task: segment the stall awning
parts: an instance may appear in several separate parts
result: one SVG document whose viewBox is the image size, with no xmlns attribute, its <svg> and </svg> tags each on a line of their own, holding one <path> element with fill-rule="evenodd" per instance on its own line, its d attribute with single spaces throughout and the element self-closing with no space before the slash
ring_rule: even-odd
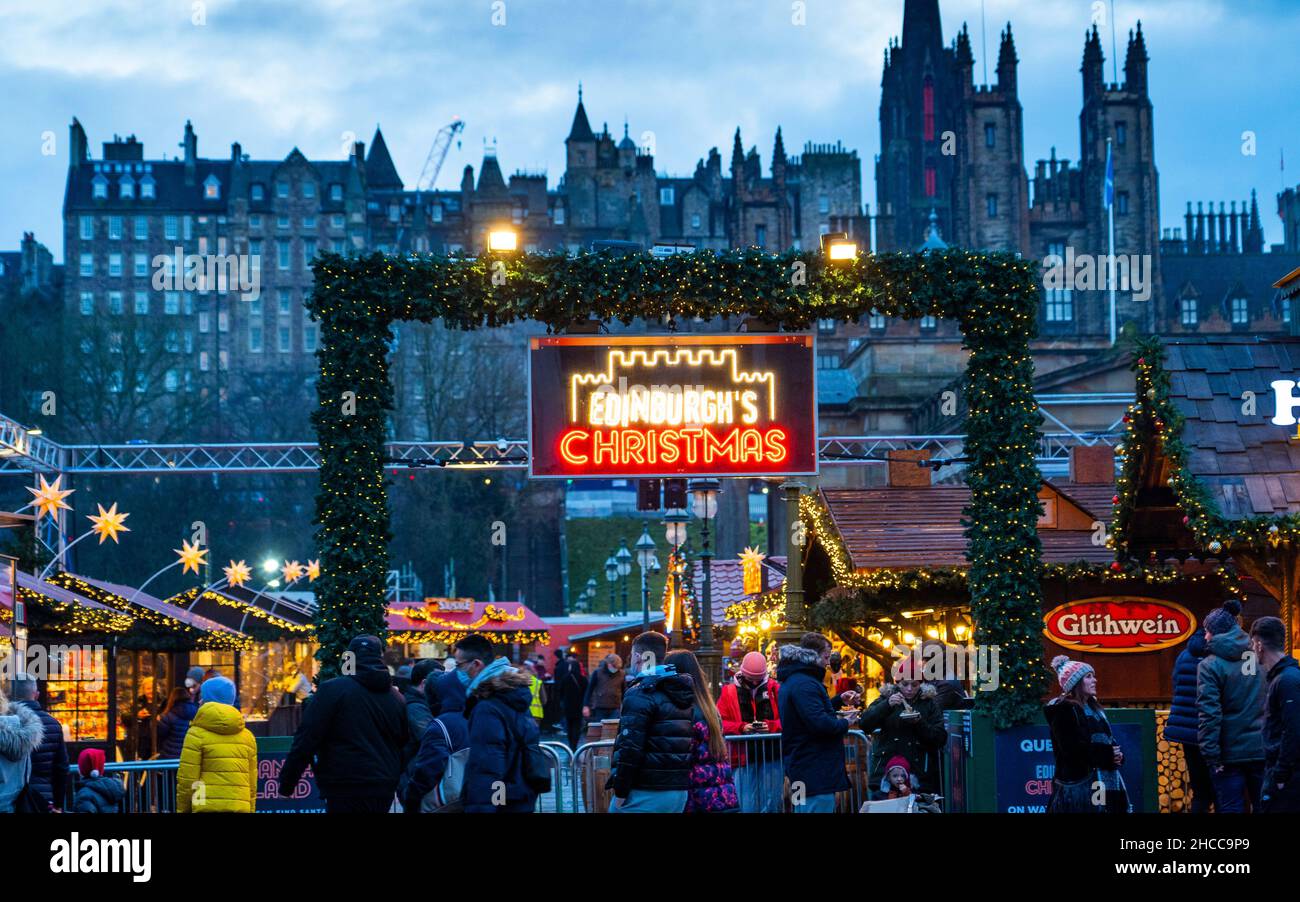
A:
<svg viewBox="0 0 1300 902">
<path fill-rule="evenodd" d="M 386 618 L 389 631 L 400 635 L 393 637 L 408 642 L 441 642 L 449 644 L 470 633 L 481 633 L 500 643 L 518 642 L 524 644 L 549 641 L 548 626 L 544 620 L 522 603 L 479 602 L 469 599 L 426 598 L 423 602 L 395 602 L 388 605 Z"/>
<path fill-rule="evenodd" d="M 23 602 L 46 613 L 53 622 L 55 631 L 70 633 L 122 633 L 131 628 L 135 621 L 130 615 L 65 588 L 40 579 L 20 570 L 17 574 L 18 595 Z M 7 609 L 2 618 L 7 622 L 12 619 L 13 600 L 6 580 L 0 580 L 0 608 Z M 33 623 L 29 614 L 28 624 Z"/>
<path fill-rule="evenodd" d="M 207 590 L 196 600 L 201 588 L 196 586 L 166 600 L 167 604 L 195 614 L 234 630 L 243 631 L 259 627 L 290 635 L 305 635 L 313 631 L 313 611 L 299 602 L 273 595 L 260 593 L 242 586 Z"/>
</svg>

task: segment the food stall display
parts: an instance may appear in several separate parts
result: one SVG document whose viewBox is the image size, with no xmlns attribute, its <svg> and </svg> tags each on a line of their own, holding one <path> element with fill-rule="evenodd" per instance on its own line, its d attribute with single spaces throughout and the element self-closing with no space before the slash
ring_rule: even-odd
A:
<svg viewBox="0 0 1300 902">
<path fill-rule="evenodd" d="M 483 634 L 496 644 L 528 647 L 538 642 L 549 644 L 550 636 L 547 623 L 528 607 L 520 603 L 504 603 L 480 602 L 467 598 L 441 598 L 429 597 L 420 602 L 391 602 L 386 610 L 390 644 L 401 644 L 406 657 L 446 657 L 457 639 L 472 633 Z M 423 655 L 418 654 L 420 645 L 433 646 L 425 649 Z"/>
</svg>

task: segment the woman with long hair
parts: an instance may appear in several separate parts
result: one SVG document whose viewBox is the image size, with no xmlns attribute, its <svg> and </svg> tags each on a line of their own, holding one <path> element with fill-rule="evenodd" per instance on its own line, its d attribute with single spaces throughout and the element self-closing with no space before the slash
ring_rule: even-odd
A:
<svg viewBox="0 0 1300 902">
<path fill-rule="evenodd" d="M 693 710 L 693 734 L 691 748 L 692 767 L 685 813 L 714 813 L 735 812 L 739 811 L 739 802 L 734 782 L 720 715 L 714 702 L 708 681 L 694 653 L 688 650 L 673 650 L 665 656 L 664 665 L 673 667 L 678 674 L 689 676 L 693 685 L 695 698 Z"/>
<path fill-rule="evenodd" d="M 1044 711 L 1050 729 L 1055 765 L 1052 796 L 1047 809 L 1052 813 L 1129 813 L 1131 806 L 1120 770 L 1124 759 L 1123 751 L 1114 737 L 1102 706 L 1097 697 L 1097 678 L 1091 665 L 1061 655 L 1050 661 L 1062 692 L 1045 706 Z"/>
<path fill-rule="evenodd" d="M 186 735 L 199 707 L 192 699 L 190 690 L 183 686 L 173 688 L 168 698 L 165 709 L 159 716 L 157 723 L 157 730 L 159 746 L 159 757 L 163 759 L 179 759 Z"/>
</svg>

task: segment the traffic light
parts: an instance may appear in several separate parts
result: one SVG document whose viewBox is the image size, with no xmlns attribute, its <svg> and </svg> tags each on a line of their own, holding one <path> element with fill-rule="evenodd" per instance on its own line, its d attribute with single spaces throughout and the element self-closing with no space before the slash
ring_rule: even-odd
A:
<svg viewBox="0 0 1300 902">
<path fill-rule="evenodd" d="M 671 510 L 678 509 L 687 509 L 688 502 L 687 480 L 682 478 L 663 479 L 663 500 L 665 509 Z"/>
<path fill-rule="evenodd" d="M 638 479 L 637 484 L 637 511 L 660 511 L 661 479 Z"/>
</svg>

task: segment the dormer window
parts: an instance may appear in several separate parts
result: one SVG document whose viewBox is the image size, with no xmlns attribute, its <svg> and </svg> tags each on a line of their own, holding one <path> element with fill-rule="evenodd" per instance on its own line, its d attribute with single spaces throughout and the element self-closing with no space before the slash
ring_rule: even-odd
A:
<svg viewBox="0 0 1300 902">
<path fill-rule="evenodd" d="M 119 182 L 119 198 L 126 199 L 134 198 L 135 194 L 135 182 L 130 175 L 124 175 Z"/>
<path fill-rule="evenodd" d="M 342 201 L 343 197 L 343 188 L 341 184 L 337 183 L 330 184 L 330 200 L 337 202 Z"/>
<path fill-rule="evenodd" d="M 140 197 L 143 199 L 151 199 L 155 198 L 155 179 L 150 175 L 145 175 L 140 181 Z"/>
<path fill-rule="evenodd" d="M 93 198 L 98 199 L 106 199 L 108 195 L 108 179 L 101 173 L 97 173 L 92 181 L 92 190 Z"/>
<path fill-rule="evenodd" d="M 215 200 L 220 199 L 221 193 L 221 189 L 220 180 L 212 173 L 204 182 L 204 199 Z"/>
<path fill-rule="evenodd" d="M 1234 325 L 1249 325 L 1249 311 L 1248 298 L 1239 296 L 1230 299 L 1230 307 L 1231 323 Z"/>
<path fill-rule="evenodd" d="M 264 186 L 260 183 L 253 183 L 250 188 L 250 199 L 253 201 L 262 201 L 264 198 Z"/>
</svg>

